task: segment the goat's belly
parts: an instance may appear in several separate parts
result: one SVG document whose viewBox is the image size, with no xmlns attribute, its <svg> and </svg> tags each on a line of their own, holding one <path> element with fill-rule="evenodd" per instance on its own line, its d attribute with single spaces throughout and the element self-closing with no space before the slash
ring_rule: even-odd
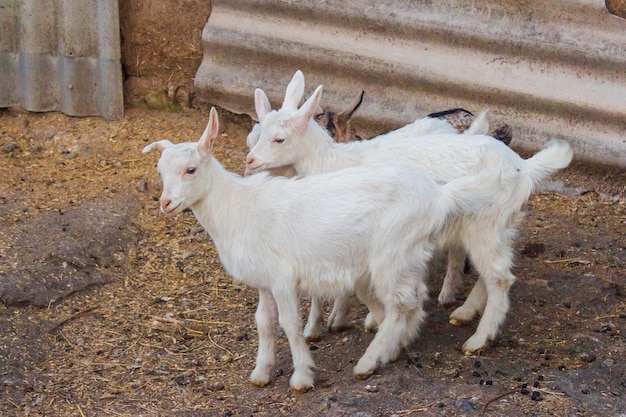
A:
<svg viewBox="0 0 626 417">
<path fill-rule="evenodd" d="M 323 274 L 311 274 L 305 277 L 301 277 L 298 282 L 299 292 L 304 295 L 326 298 L 333 298 L 339 296 L 353 293 L 356 281 L 363 274 L 353 270 L 345 270 L 337 269 Z"/>
</svg>

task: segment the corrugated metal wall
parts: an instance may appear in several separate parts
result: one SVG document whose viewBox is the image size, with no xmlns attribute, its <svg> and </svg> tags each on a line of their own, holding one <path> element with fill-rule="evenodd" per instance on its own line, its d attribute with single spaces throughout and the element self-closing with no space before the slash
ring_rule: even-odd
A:
<svg viewBox="0 0 626 417">
<path fill-rule="evenodd" d="M 123 90 L 120 57 L 119 14 L 117 0 L 0 0 L 0 107 L 21 106 L 30 111 L 60 111 L 73 116 L 99 115 L 111 119 L 121 118 L 123 114 Z"/>
<path fill-rule="evenodd" d="M 256 87 L 264 88 L 275 107 L 281 103 L 286 85 L 297 68 L 303 70 L 309 94 L 319 84 L 324 84 L 323 105 L 340 110 L 362 89 L 366 91 L 365 100 L 356 120 L 359 126 L 382 126 L 387 129 L 407 123 L 430 112 L 459 106 L 475 112 L 489 107 L 492 120 L 514 126 L 514 145 L 534 150 L 552 136 L 567 139 L 576 147 L 578 157 L 613 164 L 626 165 L 626 21 L 609 14 L 601 0 L 499 0 L 382 1 L 258 0 L 214 0 L 212 13 L 203 32 L 204 58 L 194 80 L 199 94 L 208 101 L 233 111 L 254 115 L 253 92 Z"/>
</svg>

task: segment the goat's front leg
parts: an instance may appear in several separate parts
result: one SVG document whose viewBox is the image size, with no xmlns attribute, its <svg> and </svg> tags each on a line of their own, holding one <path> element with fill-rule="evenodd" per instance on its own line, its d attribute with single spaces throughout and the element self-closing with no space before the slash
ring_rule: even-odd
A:
<svg viewBox="0 0 626 417">
<path fill-rule="evenodd" d="M 275 326 L 278 316 L 276 304 L 273 296 L 270 291 L 261 289 L 259 292 L 259 301 L 257 310 L 255 316 L 259 340 L 258 351 L 255 368 L 250 375 L 250 381 L 257 386 L 266 386 L 270 381 L 270 374 L 275 361 Z"/>
<path fill-rule="evenodd" d="M 309 349 L 302 332 L 302 326 L 299 313 L 297 290 L 284 287 L 278 290 L 274 290 L 273 293 L 277 306 L 279 323 L 285 333 L 290 345 L 294 368 L 294 372 L 290 380 L 290 387 L 297 392 L 304 392 L 314 387 L 313 370 L 315 366 Z"/>
</svg>

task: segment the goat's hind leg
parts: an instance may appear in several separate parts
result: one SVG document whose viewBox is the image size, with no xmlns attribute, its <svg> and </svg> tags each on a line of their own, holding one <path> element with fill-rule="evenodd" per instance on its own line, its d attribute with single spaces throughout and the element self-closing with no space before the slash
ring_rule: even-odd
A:
<svg viewBox="0 0 626 417">
<path fill-rule="evenodd" d="M 482 315 L 476 331 L 463 345 L 463 352 L 468 355 L 475 354 L 485 348 L 491 340 L 495 338 L 506 317 L 509 307 L 509 290 L 516 278 L 510 271 L 513 258 L 513 253 L 509 243 L 494 239 L 483 245 L 475 245 L 471 250 L 472 262 L 480 274 L 480 278 L 465 303 L 451 314 L 450 319 L 461 322 L 468 319 L 470 314 L 474 312 Z"/>
<path fill-rule="evenodd" d="M 349 298 L 344 296 L 338 296 L 334 302 L 333 308 L 330 315 L 328 319 L 327 326 L 330 331 L 335 332 L 342 330 L 350 326 L 348 314 L 349 314 L 350 308 Z"/>
<path fill-rule="evenodd" d="M 367 332 L 375 332 L 379 323 L 382 323 L 385 315 L 384 306 L 380 300 L 374 295 L 369 287 L 369 283 L 368 280 L 362 280 L 357 283 L 356 289 L 356 293 L 359 299 L 366 305 L 369 310 L 364 323 L 364 330 Z"/>
<path fill-rule="evenodd" d="M 323 325 L 323 321 L 322 317 L 324 309 L 323 308 L 323 300 L 318 297 L 311 297 L 311 303 L 310 310 L 307 323 L 304 329 L 304 336 L 307 341 L 315 341 L 320 339 L 322 334 Z"/>
<path fill-rule="evenodd" d="M 487 301 L 487 291 L 482 277 L 479 277 L 464 303 L 452 312 L 450 316 L 450 324 L 457 326 L 466 326 L 478 315 L 482 314 L 485 308 Z"/>
<path fill-rule="evenodd" d="M 423 302 L 427 296 L 427 288 L 422 279 L 407 279 L 387 296 L 384 311 L 384 317 L 381 321 L 376 335 L 366 350 L 365 354 L 361 357 L 354 369 L 356 379 L 364 379 L 368 377 L 380 366 L 396 360 L 402 348 L 408 345 L 417 335 L 425 316 L 423 308 Z M 421 278 L 424 272 L 416 274 Z"/>
<path fill-rule="evenodd" d="M 451 306 L 456 303 L 456 296 L 463 283 L 466 254 L 462 244 L 455 242 L 447 246 L 447 270 L 438 299 L 439 304 L 444 307 Z"/>
</svg>

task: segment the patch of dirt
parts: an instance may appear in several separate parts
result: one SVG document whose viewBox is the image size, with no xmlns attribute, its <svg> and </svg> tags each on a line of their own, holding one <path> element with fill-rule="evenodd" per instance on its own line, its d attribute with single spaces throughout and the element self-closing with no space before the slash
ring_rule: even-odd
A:
<svg viewBox="0 0 626 417">
<path fill-rule="evenodd" d="M 427 304 L 428 318 L 419 337 L 399 358 L 365 381 L 355 381 L 351 370 L 373 336 L 361 330 L 366 310 L 354 299 L 351 314 L 353 326 L 339 334 L 325 334 L 321 341 L 309 344 L 316 362 L 317 387 L 308 394 L 290 393 L 287 383 L 292 370 L 290 351 L 284 336 L 277 341 L 277 365 L 269 387 L 252 388 L 247 378 L 254 365 L 257 341 L 254 319 L 257 292 L 233 282 L 224 272 L 212 242 L 189 212 L 167 219 L 158 212 L 160 185 L 153 155 L 143 156 L 140 149 L 150 140 L 165 138 L 178 142 L 198 139 L 208 120 L 208 109 L 168 113 L 132 108 L 121 121 L 0 111 L 0 163 L 5 174 L 0 177 L 0 275 L 5 303 L 9 293 L 18 304 L 0 306 L 0 411 L 3 416 L 45 415 L 190 416 L 503 416 L 617 416 L 626 414 L 626 338 L 626 304 L 624 275 L 626 260 L 626 205 L 623 196 L 626 174 L 620 169 L 577 164 L 554 177 L 551 186 L 531 197 L 528 215 L 517 243 L 516 282 L 511 291 L 511 309 L 499 338 L 481 356 L 465 357 L 459 345 L 473 333 L 474 327 L 456 328 L 447 323 L 450 310 L 437 307 L 436 298 L 444 272 L 442 260 L 434 262 L 429 286 L 432 298 Z M 219 112 L 224 132 L 216 144 L 216 157 L 230 170 L 242 173 L 246 134 L 251 126 L 250 118 Z M 470 290 L 476 276 L 469 276 L 465 290 Z"/>
</svg>

